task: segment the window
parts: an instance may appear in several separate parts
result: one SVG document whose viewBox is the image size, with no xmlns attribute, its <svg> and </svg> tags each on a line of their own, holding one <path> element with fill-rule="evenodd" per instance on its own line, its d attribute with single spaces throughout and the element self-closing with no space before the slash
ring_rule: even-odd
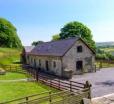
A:
<svg viewBox="0 0 114 104">
<path fill-rule="evenodd" d="M 76 64 L 76 69 L 79 70 L 83 69 L 83 62 L 81 61 L 77 61 Z"/>
<path fill-rule="evenodd" d="M 53 68 L 57 67 L 56 66 L 56 62 L 54 60 L 53 64 Z"/>
<path fill-rule="evenodd" d="M 39 66 L 41 66 L 41 60 L 39 58 Z"/>
<path fill-rule="evenodd" d="M 77 48 L 77 52 L 82 52 L 82 46 L 78 46 Z"/>
</svg>

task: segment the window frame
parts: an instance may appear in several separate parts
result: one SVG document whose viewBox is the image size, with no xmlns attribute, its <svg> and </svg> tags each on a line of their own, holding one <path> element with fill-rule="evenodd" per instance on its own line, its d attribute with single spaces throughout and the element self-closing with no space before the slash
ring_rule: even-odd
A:
<svg viewBox="0 0 114 104">
<path fill-rule="evenodd" d="M 83 52 L 83 48 L 82 45 L 78 45 L 80 46 L 77 46 L 77 53 L 82 53 Z"/>
</svg>

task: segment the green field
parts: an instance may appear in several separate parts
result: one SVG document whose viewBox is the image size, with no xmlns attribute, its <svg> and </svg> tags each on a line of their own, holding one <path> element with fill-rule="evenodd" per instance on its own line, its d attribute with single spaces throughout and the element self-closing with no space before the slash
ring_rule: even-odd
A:
<svg viewBox="0 0 114 104">
<path fill-rule="evenodd" d="M 54 92 L 58 91 L 54 89 L 44 85 L 40 83 L 33 82 L 23 81 L 17 81 L 13 82 L 12 80 L 17 80 L 21 79 L 26 78 L 26 75 L 18 73 L 9 72 L 5 75 L 0 75 L 0 82 L 1 80 L 0 85 L 0 102 L 8 101 L 11 100 L 23 97 L 34 94 L 40 93 L 51 90 Z M 9 81 L 11 82 L 6 82 Z"/>
<path fill-rule="evenodd" d="M 100 48 L 100 49 L 113 55 L 114 55 L 114 47 L 110 47 L 106 48 Z"/>
<path fill-rule="evenodd" d="M 22 79 L 26 78 L 26 75 L 21 73 L 9 72 L 8 72 L 4 75 L 0 75 L 0 80 L 11 80 L 18 79 Z"/>
<path fill-rule="evenodd" d="M 47 88 L 43 86 L 40 84 L 39 84 L 32 82 L 1 82 L 0 85 L 0 102 L 2 102 L 15 99 L 23 97 L 34 94 L 40 93 L 45 91 L 49 91 L 49 88 Z"/>
<path fill-rule="evenodd" d="M 17 49 L 7 48 L 0 48 L 0 64 L 4 65 L 9 64 L 18 64 L 16 63 L 21 61 L 20 60 L 21 49 Z"/>
</svg>

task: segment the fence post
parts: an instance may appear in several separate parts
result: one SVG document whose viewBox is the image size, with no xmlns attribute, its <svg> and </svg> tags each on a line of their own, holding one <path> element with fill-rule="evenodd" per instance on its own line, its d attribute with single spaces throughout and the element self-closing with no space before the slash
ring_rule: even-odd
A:
<svg viewBox="0 0 114 104">
<path fill-rule="evenodd" d="M 11 65 L 10 67 L 10 72 L 11 70 Z"/>
<path fill-rule="evenodd" d="M 95 73 L 96 71 L 96 64 L 95 67 L 94 66 L 95 69 Z"/>
<path fill-rule="evenodd" d="M 102 68 L 102 61 L 100 61 L 99 69 L 100 68 Z"/>
<path fill-rule="evenodd" d="M 51 78 L 50 80 L 50 89 L 52 85 L 52 83 Z"/>
<path fill-rule="evenodd" d="M 26 97 L 26 104 L 28 104 L 28 97 Z"/>
<path fill-rule="evenodd" d="M 58 79 L 59 85 L 59 91 L 61 89 L 60 84 L 60 79 Z"/>
<path fill-rule="evenodd" d="M 49 93 L 49 103 L 51 104 L 52 100 L 51 95 L 51 90 Z"/>
<path fill-rule="evenodd" d="M 70 92 L 72 92 L 72 82 L 70 80 Z"/>
<path fill-rule="evenodd" d="M 33 72 L 34 74 L 34 80 L 36 76 L 36 71 L 35 68 Z"/>
<path fill-rule="evenodd" d="M 37 68 L 36 73 L 36 81 L 40 80 L 39 79 L 39 72 Z"/>
<path fill-rule="evenodd" d="M 84 88 L 88 88 L 89 92 L 88 93 L 88 98 L 91 99 L 91 87 L 92 85 L 88 82 L 90 81 L 86 81 L 86 84 L 85 82 Z"/>
</svg>

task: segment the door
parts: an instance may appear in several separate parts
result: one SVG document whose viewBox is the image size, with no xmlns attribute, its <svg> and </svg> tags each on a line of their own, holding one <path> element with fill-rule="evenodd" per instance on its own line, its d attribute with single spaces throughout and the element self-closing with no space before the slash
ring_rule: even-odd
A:
<svg viewBox="0 0 114 104">
<path fill-rule="evenodd" d="M 49 71 L 49 64 L 47 60 L 45 63 L 46 67 L 46 70 Z"/>
<path fill-rule="evenodd" d="M 76 69 L 78 70 L 82 70 L 83 68 L 83 61 L 77 61 L 76 64 Z"/>
<path fill-rule="evenodd" d="M 36 60 L 34 58 L 34 66 L 36 69 Z"/>
</svg>

